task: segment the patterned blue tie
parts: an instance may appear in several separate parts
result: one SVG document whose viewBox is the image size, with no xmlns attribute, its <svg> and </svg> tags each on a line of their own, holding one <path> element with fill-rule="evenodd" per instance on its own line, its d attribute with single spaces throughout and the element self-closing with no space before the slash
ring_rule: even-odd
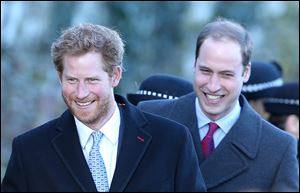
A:
<svg viewBox="0 0 300 193">
<path fill-rule="evenodd" d="M 93 145 L 91 150 L 89 154 L 89 157 L 88 164 L 97 189 L 100 192 L 107 192 L 109 191 L 109 187 L 108 182 L 107 175 L 105 167 L 104 161 L 100 153 L 100 149 L 99 145 L 102 137 L 103 137 L 103 132 L 102 134 L 99 130 L 98 132 L 94 132 L 92 133 L 93 141 Z"/>
</svg>

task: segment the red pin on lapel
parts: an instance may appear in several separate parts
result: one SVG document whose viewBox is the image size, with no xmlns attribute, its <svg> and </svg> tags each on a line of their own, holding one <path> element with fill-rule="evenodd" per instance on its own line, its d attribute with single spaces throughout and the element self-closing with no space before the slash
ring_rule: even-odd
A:
<svg viewBox="0 0 300 193">
<path fill-rule="evenodd" d="M 144 138 L 140 136 L 137 136 L 137 138 L 140 142 L 144 142 Z"/>
</svg>

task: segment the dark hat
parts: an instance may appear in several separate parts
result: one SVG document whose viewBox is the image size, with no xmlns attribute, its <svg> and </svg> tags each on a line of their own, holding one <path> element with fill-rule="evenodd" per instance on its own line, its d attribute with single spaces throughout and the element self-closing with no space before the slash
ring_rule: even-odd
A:
<svg viewBox="0 0 300 193">
<path fill-rule="evenodd" d="M 273 96 L 273 92 L 271 88 L 275 87 L 280 86 L 283 84 L 282 74 L 282 70 L 280 66 L 277 62 L 273 61 L 269 62 L 256 61 L 252 61 L 251 64 L 251 74 L 249 79 L 248 82 L 243 85 L 242 90 L 242 94 L 249 100 L 255 100 Z"/>
<path fill-rule="evenodd" d="M 272 114 L 281 115 L 288 115 L 295 114 L 299 116 L 299 82 L 293 82 L 289 83 L 285 83 L 283 86 L 273 88 L 274 92 L 274 96 L 269 98 L 264 99 L 264 106 L 266 111 Z"/>
<path fill-rule="evenodd" d="M 159 99 L 175 99 L 181 96 L 189 93 L 193 91 L 193 88 L 192 83 L 182 78 L 171 75 L 162 74 L 158 74 L 149 77 L 142 82 L 138 91 L 134 94 L 127 94 L 127 98 L 132 104 L 137 105 L 138 102 L 146 100 Z"/>
</svg>

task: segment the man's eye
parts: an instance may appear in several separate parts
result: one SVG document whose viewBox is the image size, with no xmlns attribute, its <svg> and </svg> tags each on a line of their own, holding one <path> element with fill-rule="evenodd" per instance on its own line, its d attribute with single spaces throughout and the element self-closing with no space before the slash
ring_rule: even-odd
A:
<svg viewBox="0 0 300 193">
<path fill-rule="evenodd" d="M 99 79 L 95 78 L 91 78 L 87 80 L 92 83 L 98 82 Z"/>
<path fill-rule="evenodd" d="M 233 74 L 229 73 L 225 73 L 224 76 L 227 77 L 233 77 Z"/>
<path fill-rule="evenodd" d="M 205 74 L 208 74 L 210 71 L 206 69 L 200 69 L 201 72 Z"/>
<path fill-rule="evenodd" d="M 77 80 L 74 78 L 68 78 L 67 80 L 68 82 L 74 84 L 72 83 L 76 83 Z"/>
</svg>

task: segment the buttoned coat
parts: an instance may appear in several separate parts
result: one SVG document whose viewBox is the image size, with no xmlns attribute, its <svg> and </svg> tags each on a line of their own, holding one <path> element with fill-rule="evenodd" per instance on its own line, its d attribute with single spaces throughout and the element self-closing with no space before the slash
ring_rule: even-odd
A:
<svg viewBox="0 0 300 193">
<path fill-rule="evenodd" d="M 239 101 L 241 108 L 240 116 L 229 132 L 209 157 L 205 161 L 203 156 L 199 131 L 197 124 L 195 105 L 196 95 L 193 92 L 178 99 L 170 100 L 158 100 L 144 101 L 138 104 L 138 108 L 176 121 L 188 127 L 192 135 L 200 166 L 208 191 L 224 192 L 251 191 L 299 191 L 299 168 L 297 158 L 297 142 L 292 136 L 270 124 L 259 116 L 248 103 L 244 96 L 240 96 Z"/>
</svg>

